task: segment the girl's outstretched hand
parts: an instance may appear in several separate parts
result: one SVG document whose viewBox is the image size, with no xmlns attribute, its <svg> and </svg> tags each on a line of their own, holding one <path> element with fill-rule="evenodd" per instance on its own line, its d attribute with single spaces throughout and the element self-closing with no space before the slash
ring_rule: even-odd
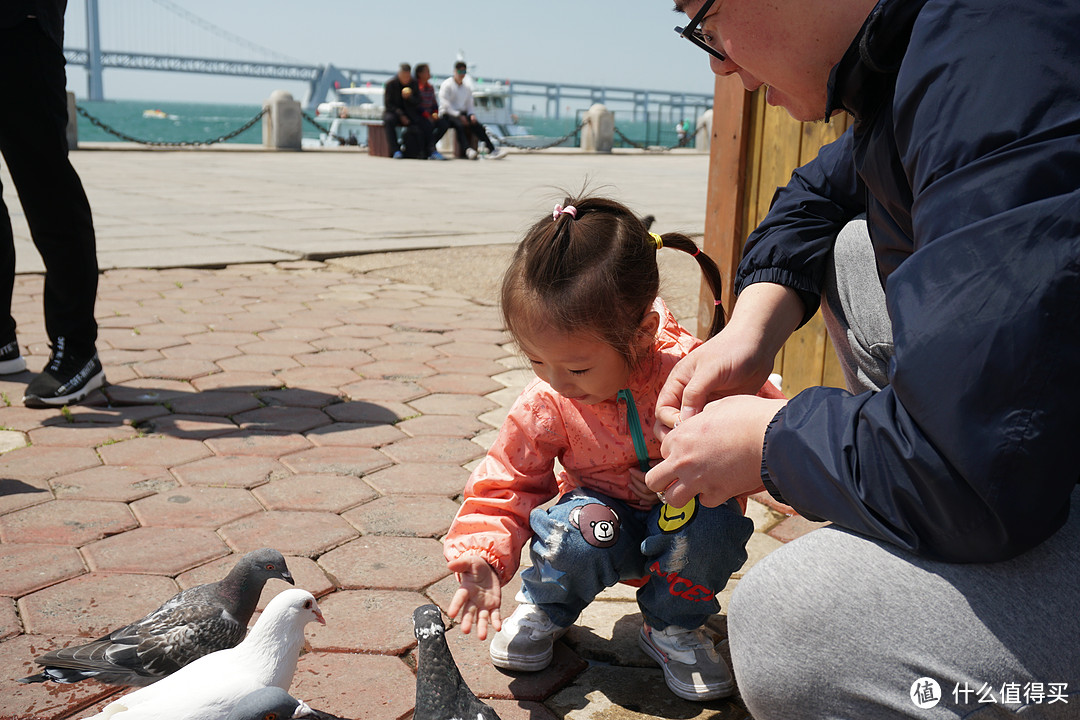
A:
<svg viewBox="0 0 1080 720">
<path fill-rule="evenodd" d="M 488 563 L 477 555 L 465 555 L 448 563 L 448 569 L 457 574 L 461 587 L 456 591 L 448 610 L 448 615 L 456 619 L 461 612 L 460 622 L 462 633 L 469 634 L 473 625 L 477 626 L 477 638 L 482 641 L 487 638 L 487 628 L 489 623 L 496 632 L 501 628 L 500 608 L 501 604 L 501 587 L 498 576 Z"/>
</svg>

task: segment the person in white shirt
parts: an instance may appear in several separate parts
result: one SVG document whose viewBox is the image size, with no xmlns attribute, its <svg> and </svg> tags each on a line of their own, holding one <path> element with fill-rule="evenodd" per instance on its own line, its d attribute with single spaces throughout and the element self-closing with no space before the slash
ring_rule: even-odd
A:
<svg viewBox="0 0 1080 720">
<path fill-rule="evenodd" d="M 491 153 L 489 157 L 494 159 L 503 157 L 506 153 L 502 148 L 496 149 L 494 143 L 490 140 L 482 123 L 478 121 L 474 111 L 474 104 L 472 90 L 465 80 L 467 69 L 466 63 L 458 60 L 455 64 L 455 73 L 441 84 L 438 95 L 440 126 L 436 133 L 436 143 L 452 125 L 457 135 L 460 146 L 466 149 L 466 155 L 471 159 L 477 158 L 477 151 L 471 148 L 466 131 L 466 127 L 479 142 L 485 144 Z"/>
</svg>

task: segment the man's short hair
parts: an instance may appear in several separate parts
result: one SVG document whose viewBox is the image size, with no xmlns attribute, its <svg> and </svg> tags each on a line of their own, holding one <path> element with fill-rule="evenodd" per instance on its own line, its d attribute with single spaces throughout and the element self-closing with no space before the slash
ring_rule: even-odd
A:
<svg viewBox="0 0 1080 720">
<path fill-rule="evenodd" d="M 456 61 L 454 67 L 455 70 L 466 70 L 468 65 L 463 61 Z"/>
<path fill-rule="evenodd" d="M 410 64 L 404 62 L 399 65 L 399 72 L 402 71 L 407 72 L 411 72 L 412 69 Z"/>
<path fill-rule="evenodd" d="M 425 71 L 429 71 L 429 63 L 420 63 L 415 66 L 415 73 L 418 75 Z"/>
</svg>

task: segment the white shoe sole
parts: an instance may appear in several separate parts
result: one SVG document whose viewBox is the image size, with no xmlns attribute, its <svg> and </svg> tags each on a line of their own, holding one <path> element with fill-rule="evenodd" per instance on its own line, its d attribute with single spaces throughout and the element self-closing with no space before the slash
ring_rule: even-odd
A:
<svg viewBox="0 0 1080 720">
<path fill-rule="evenodd" d="M 545 654 L 530 656 L 512 655 L 508 653 L 499 652 L 489 645 L 489 655 L 493 665 L 502 669 L 523 672 L 533 672 L 542 670 L 549 666 L 553 658 L 553 648 L 554 642 L 563 636 L 570 628 L 565 628 L 556 632 L 552 637 L 553 644 Z"/>
<path fill-rule="evenodd" d="M 27 365 L 24 357 L 20 356 L 13 359 L 5 361 L 0 361 L 0 375 L 5 375 L 19 373 L 26 369 Z"/>
<path fill-rule="evenodd" d="M 710 687 L 686 683 L 675 677 L 671 672 L 661 652 L 653 646 L 646 636 L 644 628 L 639 631 L 639 646 L 647 655 L 659 664 L 664 673 L 666 684 L 673 693 L 679 697 L 691 701 L 705 701 L 727 697 L 734 693 L 736 686 L 733 679 L 722 685 Z"/>
</svg>

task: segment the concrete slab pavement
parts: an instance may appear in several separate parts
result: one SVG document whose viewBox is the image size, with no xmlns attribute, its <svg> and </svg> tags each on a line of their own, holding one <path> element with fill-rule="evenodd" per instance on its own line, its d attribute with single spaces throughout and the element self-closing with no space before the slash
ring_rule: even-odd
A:
<svg viewBox="0 0 1080 720">
<path fill-rule="evenodd" d="M 32 672 L 34 655 L 99 634 L 148 612 L 180 588 L 219 578 L 240 553 L 268 544 L 284 551 L 298 584 L 317 594 L 329 625 L 308 631 L 313 650 L 302 658 L 292 690 L 315 707 L 349 718 L 403 718 L 411 714 L 415 660 L 410 613 L 425 601 L 447 607 L 456 584 L 442 560 L 440 542 L 471 470 L 529 374 L 507 341 L 492 293 L 510 241 L 550 203 L 536 198 L 542 184 L 568 184 L 585 170 L 622 182 L 617 195 L 658 216 L 658 228 L 701 229 L 704 183 L 692 177 L 700 158 L 517 155 L 501 163 L 418 163 L 371 159 L 359 154 L 141 153 L 80 152 L 72 155 L 92 195 L 105 261 L 97 305 L 101 354 L 111 385 L 81 405 L 61 410 L 30 410 L 19 402 L 30 372 L 0 379 L 0 425 L 5 449 L 0 464 L 0 717 L 68 719 L 88 715 L 116 692 L 90 682 L 72 686 L 19 685 L 12 680 Z M 738 700 L 698 704 L 678 700 L 665 689 L 661 673 L 635 646 L 640 619 L 630 590 L 617 586 L 603 595 L 560 644 L 552 668 L 529 676 L 492 669 L 484 645 L 452 628 L 447 635 L 467 681 L 506 718 L 745 718 Z M 337 254 L 332 243 L 307 253 L 308 237 L 332 210 L 343 226 L 356 222 L 350 253 L 371 251 L 418 226 L 442 233 L 412 237 L 421 246 L 448 237 L 438 218 L 459 224 L 462 248 L 365 255 L 324 262 L 294 258 Z M 41 316 L 41 275 L 19 275 L 13 308 L 30 369 L 39 369 L 49 354 Z M 806 528 L 753 501 L 755 527 L 748 565 Z M 172 265 L 144 233 L 157 226 L 164 246 L 188 233 L 211 241 L 186 267 L 136 267 L 151 256 Z M 669 268 L 677 315 L 693 317 L 698 279 L 692 266 Z M 281 251 L 256 237 L 276 227 L 299 239 Z M 262 261 L 233 265 L 231 253 L 247 253 Z M 491 197 L 514 211 L 484 212 Z M 271 581 L 260 606 L 286 585 Z M 504 590 L 506 612 L 513 608 L 514 584 Z M 19 246 L 20 263 L 37 256 L 32 248 Z M 411 188 L 429 188 L 418 206 Z M 364 207 L 378 220 L 364 227 Z"/>
</svg>

